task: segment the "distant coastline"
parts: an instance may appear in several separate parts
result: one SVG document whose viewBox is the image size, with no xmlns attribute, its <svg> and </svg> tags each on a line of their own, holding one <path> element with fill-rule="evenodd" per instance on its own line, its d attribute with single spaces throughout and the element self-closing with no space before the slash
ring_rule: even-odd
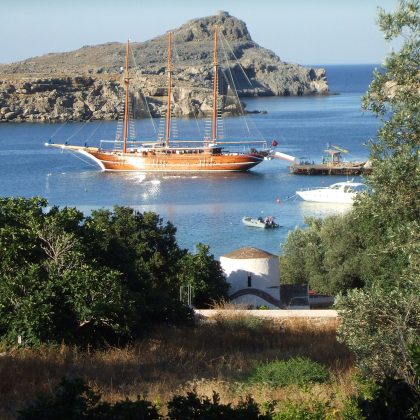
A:
<svg viewBox="0 0 420 420">
<path fill-rule="evenodd" d="M 173 69 L 177 92 L 173 92 L 172 111 L 175 117 L 204 118 L 213 106 L 207 100 L 212 87 L 213 63 L 212 40 L 214 28 L 220 28 L 220 45 L 224 48 L 221 57 L 229 58 L 229 64 L 217 63 L 222 76 L 218 87 L 225 96 L 233 85 L 238 97 L 324 95 L 329 93 L 326 71 L 322 68 L 311 68 L 281 61 L 279 57 L 271 51 L 260 46 L 252 40 L 245 23 L 223 11 L 215 15 L 192 20 L 171 31 L 176 60 Z M 113 42 L 100 45 L 86 46 L 74 51 L 50 54 L 31 58 L 15 63 L 0 65 L 0 122 L 45 121 L 118 120 L 123 82 L 120 69 L 124 62 L 125 45 Z M 144 106 L 134 117 L 141 118 L 150 114 L 154 117 L 160 117 L 166 112 L 167 44 L 167 33 L 145 42 L 131 44 L 133 67 L 130 73 L 131 100 L 134 105 L 142 105 L 143 96 L 147 97 L 149 107 Z M 229 116 L 241 113 L 241 106 L 233 94 L 224 110 Z"/>
</svg>

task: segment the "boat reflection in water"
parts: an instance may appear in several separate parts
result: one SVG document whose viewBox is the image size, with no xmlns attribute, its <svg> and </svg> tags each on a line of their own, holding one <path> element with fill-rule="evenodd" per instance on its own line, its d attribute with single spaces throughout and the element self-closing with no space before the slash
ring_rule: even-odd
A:
<svg viewBox="0 0 420 420">
<path fill-rule="evenodd" d="M 309 202 L 301 201 L 298 207 L 301 214 L 302 218 L 309 217 L 317 217 L 315 218 L 330 216 L 340 214 L 344 214 L 348 212 L 352 209 L 352 204 L 346 203 L 325 203 Z"/>
</svg>

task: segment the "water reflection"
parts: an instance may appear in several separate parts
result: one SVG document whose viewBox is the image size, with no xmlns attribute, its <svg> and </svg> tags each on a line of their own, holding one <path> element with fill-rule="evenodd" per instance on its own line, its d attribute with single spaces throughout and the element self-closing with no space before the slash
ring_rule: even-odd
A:
<svg viewBox="0 0 420 420">
<path fill-rule="evenodd" d="M 339 214 L 344 214 L 352 209 L 352 204 L 342 203 L 325 203 L 309 202 L 304 201 L 298 202 L 299 210 L 303 218 L 304 217 L 324 217 Z"/>
</svg>

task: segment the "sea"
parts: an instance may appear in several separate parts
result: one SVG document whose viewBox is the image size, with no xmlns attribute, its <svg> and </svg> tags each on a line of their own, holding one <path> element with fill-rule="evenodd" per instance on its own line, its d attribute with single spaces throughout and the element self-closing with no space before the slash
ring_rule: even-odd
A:
<svg viewBox="0 0 420 420">
<path fill-rule="evenodd" d="M 281 254 L 284 241 L 291 230 L 304 226 L 306 217 L 324 217 L 349 211 L 349 205 L 339 205 L 308 203 L 296 198 L 296 190 L 327 185 L 347 180 L 347 176 L 297 176 L 289 173 L 288 162 L 276 159 L 265 161 L 247 173 L 127 173 L 103 172 L 90 161 L 71 153 L 45 147 L 44 143 L 50 140 L 59 143 L 99 145 L 100 140 L 115 138 L 116 122 L 63 123 L 62 124 L 34 123 L 0 124 L 0 196 L 46 197 L 50 205 L 76 207 L 88 215 L 93 209 L 110 208 L 116 205 L 129 206 L 140 212 L 151 211 L 160 215 L 164 223 L 171 222 L 177 229 L 176 237 L 180 246 L 194 252 L 197 242 L 209 245 L 211 253 L 217 258 L 236 249 L 247 246 L 256 247 L 277 255 Z M 248 110 L 265 111 L 226 119 L 225 136 L 246 130 L 270 143 L 275 139 L 278 143 L 276 150 L 298 157 L 306 157 L 315 161 L 320 160 L 326 147 L 334 145 L 349 151 L 344 157 L 349 160 L 366 160 L 369 154 L 367 144 L 375 135 L 380 123 L 373 115 L 361 109 L 361 98 L 372 80 L 375 65 L 326 65 L 329 88 L 334 94 L 326 96 L 253 98 L 245 100 Z M 245 226 L 241 221 L 244 216 L 258 217 L 273 216 L 279 225 L 279 229 L 260 229 Z M 182 119 L 177 122 L 179 131 L 186 137 L 202 135 L 202 121 Z M 149 120 L 137 120 L 134 125 L 139 138 L 156 138 L 155 125 Z"/>
</svg>

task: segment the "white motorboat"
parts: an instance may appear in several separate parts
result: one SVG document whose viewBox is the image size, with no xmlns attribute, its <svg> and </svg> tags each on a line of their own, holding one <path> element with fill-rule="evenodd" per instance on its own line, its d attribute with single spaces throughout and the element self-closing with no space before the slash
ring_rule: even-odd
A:
<svg viewBox="0 0 420 420">
<path fill-rule="evenodd" d="M 247 226 L 253 227 L 264 228 L 278 228 L 279 226 L 274 220 L 271 216 L 264 218 L 261 217 L 257 218 L 252 218 L 246 216 L 242 218 L 242 222 Z"/>
<path fill-rule="evenodd" d="M 296 195 L 300 196 L 304 201 L 326 203 L 339 203 L 352 204 L 355 197 L 362 192 L 367 191 L 367 188 L 365 184 L 348 181 L 346 182 L 341 182 L 333 184 L 327 187 L 325 187 L 296 191 Z"/>
</svg>

